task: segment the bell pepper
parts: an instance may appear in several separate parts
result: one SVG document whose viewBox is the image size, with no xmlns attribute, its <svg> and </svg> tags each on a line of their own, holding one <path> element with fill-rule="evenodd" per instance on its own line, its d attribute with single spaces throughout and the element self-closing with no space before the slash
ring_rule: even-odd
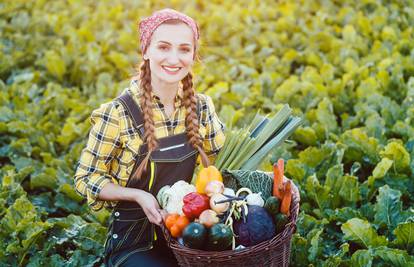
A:
<svg viewBox="0 0 414 267">
<path fill-rule="evenodd" d="M 190 223 L 189 219 L 185 216 L 174 213 L 172 214 L 168 214 L 165 221 L 165 224 L 167 228 L 170 232 L 172 236 L 176 238 L 180 236 L 181 236 L 182 232 L 186 226 Z"/>
<path fill-rule="evenodd" d="M 223 182 L 223 180 L 222 176 L 220 172 L 215 166 L 211 165 L 210 167 L 204 168 L 201 169 L 198 175 L 195 183 L 197 192 L 202 194 L 206 194 L 205 189 L 207 184 L 211 181 L 218 181 Z"/>
<path fill-rule="evenodd" d="M 205 210 L 210 208 L 209 199 L 209 197 L 203 194 L 200 194 L 195 192 L 191 192 L 184 196 L 183 201 L 184 204 L 182 210 L 185 215 L 191 220 L 198 218 L 201 213 Z"/>
</svg>

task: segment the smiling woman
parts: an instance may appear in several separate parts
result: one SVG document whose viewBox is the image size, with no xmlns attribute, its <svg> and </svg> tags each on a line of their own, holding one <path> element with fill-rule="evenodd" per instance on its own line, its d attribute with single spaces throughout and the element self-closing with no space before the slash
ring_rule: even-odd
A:
<svg viewBox="0 0 414 267">
<path fill-rule="evenodd" d="M 218 118 L 211 98 L 202 94 L 196 94 L 193 84 L 191 70 L 197 56 L 199 33 L 197 24 L 189 17 L 172 9 L 164 9 L 141 21 L 139 25 L 142 56 L 143 60 L 138 69 L 139 74 L 131 79 L 130 87 L 124 90 L 122 94 L 112 101 L 104 104 L 93 112 L 91 118 L 92 126 L 87 144 L 83 151 L 74 177 L 77 191 L 88 200 L 88 204 L 95 210 L 105 207 L 113 210 L 105 247 L 105 262 L 107 266 L 176 266 L 177 262 L 172 252 L 167 246 L 159 227 L 164 213 L 160 208 L 155 196 L 163 185 L 171 185 L 180 180 L 191 181 L 196 165 L 201 163 L 206 167 L 213 161 L 225 142 L 224 132 L 225 126 Z"/>
<path fill-rule="evenodd" d="M 193 34 L 191 28 L 184 23 L 178 20 L 171 20 L 162 24 L 155 30 L 150 44 L 143 56 L 144 60 L 148 60 L 149 59 L 154 91 L 155 94 L 162 94 L 160 91 L 164 89 L 164 91 L 175 91 L 167 89 L 171 88 L 184 78 L 189 72 L 194 62 L 195 47 Z"/>
</svg>

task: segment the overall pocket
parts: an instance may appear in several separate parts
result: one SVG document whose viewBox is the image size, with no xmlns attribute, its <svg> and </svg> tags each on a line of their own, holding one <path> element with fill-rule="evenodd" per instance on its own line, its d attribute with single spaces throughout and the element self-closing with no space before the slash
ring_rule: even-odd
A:
<svg viewBox="0 0 414 267">
<path fill-rule="evenodd" d="M 117 209 L 112 213 L 113 219 L 108 236 L 105 250 L 107 254 L 113 254 L 117 252 L 132 249 L 138 249 L 142 248 L 143 250 L 151 248 L 153 236 L 151 224 L 141 208 L 132 208 L 130 209 Z"/>
</svg>

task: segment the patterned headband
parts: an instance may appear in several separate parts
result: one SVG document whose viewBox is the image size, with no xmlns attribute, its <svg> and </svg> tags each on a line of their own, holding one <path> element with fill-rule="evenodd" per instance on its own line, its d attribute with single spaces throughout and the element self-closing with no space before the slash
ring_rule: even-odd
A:
<svg viewBox="0 0 414 267">
<path fill-rule="evenodd" d="M 139 26 L 140 37 L 141 51 L 142 55 L 143 55 L 150 42 L 153 33 L 159 25 L 168 20 L 175 19 L 179 20 L 187 24 L 192 30 L 197 41 L 199 38 L 199 29 L 197 23 L 190 17 L 184 14 L 172 9 L 166 8 L 153 13 L 151 16 L 144 19 L 140 21 Z"/>
</svg>

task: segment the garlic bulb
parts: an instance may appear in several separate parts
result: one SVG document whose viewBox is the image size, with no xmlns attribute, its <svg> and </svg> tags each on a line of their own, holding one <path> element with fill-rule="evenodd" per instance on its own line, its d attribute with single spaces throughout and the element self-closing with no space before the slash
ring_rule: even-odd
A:
<svg viewBox="0 0 414 267">
<path fill-rule="evenodd" d="M 262 207 L 264 206 L 264 201 L 262 197 L 261 196 L 261 192 L 259 193 L 255 193 L 249 194 L 246 198 L 247 204 L 250 205 L 256 205 Z"/>
</svg>

